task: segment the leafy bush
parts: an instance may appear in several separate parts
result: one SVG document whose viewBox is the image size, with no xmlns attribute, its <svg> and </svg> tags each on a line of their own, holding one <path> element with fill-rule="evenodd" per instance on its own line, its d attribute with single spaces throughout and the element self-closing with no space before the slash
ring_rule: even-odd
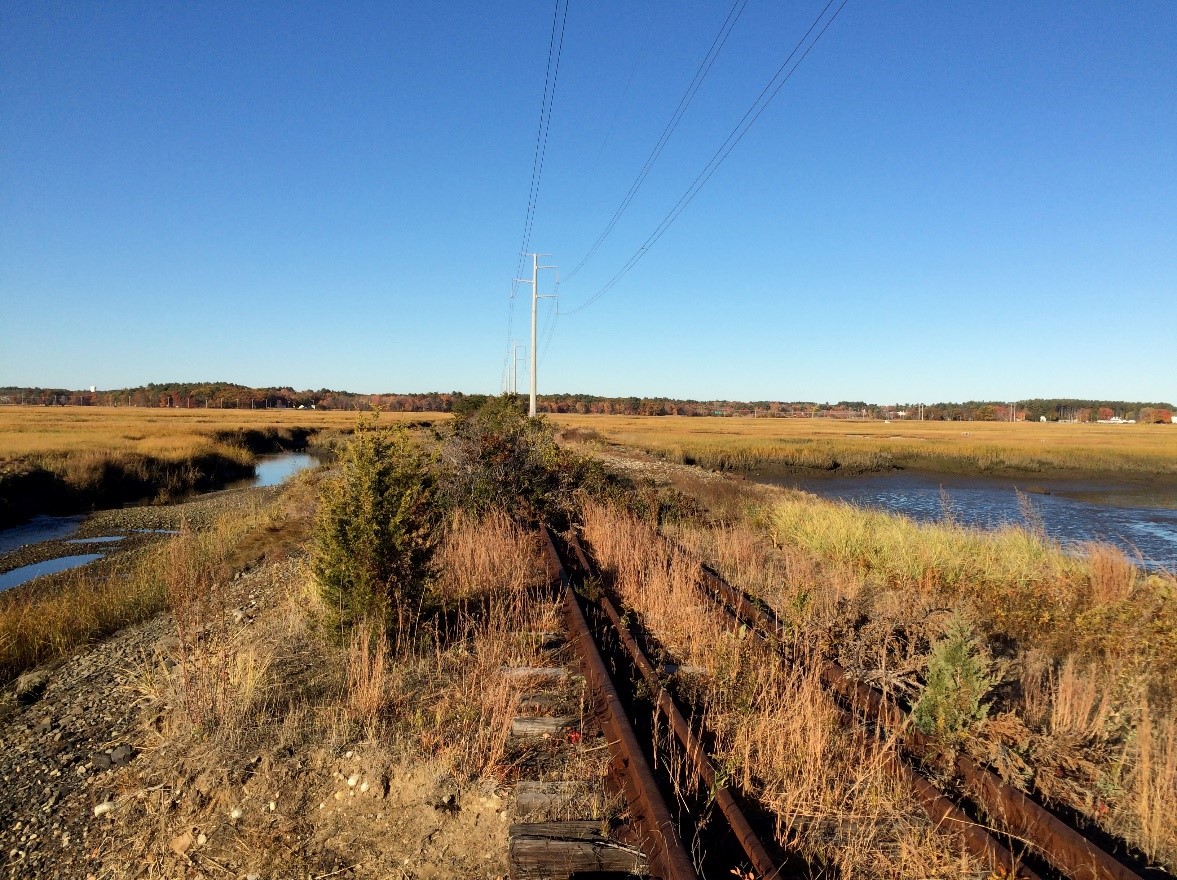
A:
<svg viewBox="0 0 1177 880">
<path fill-rule="evenodd" d="M 325 486 L 320 503 L 313 568 L 329 627 L 342 636 L 345 630 L 367 619 L 387 626 L 419 607 L 429 572 L 434 543 L 434 486 L 427 459 L 402 428 L 388 429 L 379 427 L 373 418 L 361 419 L 351 442 L 340 458 L 338 476 Z"/>
<path fill-rule="evenodd" d="M 456 414 L 451 432 L 443 446 L 447 471 L 444 492 L 448 503 L 453 507 L 481 514 L 494 509 L 510 511 L 522 518 L 559 518 L 571 509 L 574 490 L 581 485 L 592 465 L 558 446 L 551 427 L 545 418 L 527 418 L 525 401 L 516 394 L 489 398 Z"/>
<path fill-rule="evenodd" d="M 925 733 L 951 739 L 958 738 L 973 726 L 988 717 L 989 704 L 982 702 L 996 681 L 992 673 L 992 666 L 968 621 L 959 615 L 954 615 L 949 624 L 945 637 L 934 645 L 928 666 L 926 687 L 913 709 L 914 722 Z"/>
</svg>

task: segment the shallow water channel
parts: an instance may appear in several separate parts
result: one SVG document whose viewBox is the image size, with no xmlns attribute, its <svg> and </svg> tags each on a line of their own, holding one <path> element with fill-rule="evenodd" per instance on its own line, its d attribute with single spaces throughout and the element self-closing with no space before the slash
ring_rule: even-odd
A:
<svg viewBox="0 0 1177 880">
<path fill-rule="evenodd" d="M 255 487 L 261 487 L 279 485 L 296 473 L 317 466 L 319 462 L 315 457 L 307 453 L 292 452 L 265 456 L 261 456 L 255 466 L 255 476 L 248 484 Z"/>
<path fill-rule="evenodd" d="M 922 522 L 943 521 L 948 515 L 959 524 L 988 529 L 1014 524 L 1034 527 L 1037 519 L 1046 534 L 1067 548 L 1091 541 L 1111 542 L 1147 568 L 1177 570 L 1177 489 L 1145 488 L 1134 484 L 1055 479 L 1019 480 L 1000 477 L 972 477 L 903 471 L 888 474 L 813 478 L 758 472 L 748 474 L 749 479 L 802 489 L 820 496 L 905 515 Z"/>
<path fill-rule="evenodd" d="M 0 531 L 0 556 L 23 547 L 54 541 L 89 551 L 112 549 L 123 539 L 125 535 L 105 535 L 80 538 L 74 537 L 81 527 L 85 518 L 81 515 L 68 516 L 37 516 L 22 525 Z M 260 456 L 255 467 L 255 477 L 236 485 L 240 487 L 261 487 L 278 485 L 300 471 L 316 466 L 319 462 L 313 455 L 292 452 Z M 86 552 L 62 556 L 15 568 L 0 574 L 0 591 L 17 586 L 42 575 L 60 572 L 93 562 L 104 557 L 104 552 Z"/>
</svg>

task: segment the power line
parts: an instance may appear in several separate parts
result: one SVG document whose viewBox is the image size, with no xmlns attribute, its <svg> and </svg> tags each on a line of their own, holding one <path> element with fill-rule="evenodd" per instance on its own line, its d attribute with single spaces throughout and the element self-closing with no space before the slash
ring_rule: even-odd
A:
<svg viewBox="0 0 1177 880">
<path fill-rule="evenodd" d="M 829 0 L 819 14 L 715 153 L 651 234 L 615 275 L 589 299 L 574 309 L 560 313 L 565 316 L 575 314 L 591 306 L 624 278 L 681 214 L 754 124 L 812 50 L 849 1 L 843 0 L 798 57 L 796 57 L 836 0 Z"/>
<path fill-rule="evenodd" d="M 558 300 L 556 291 L 558 291 L 559 282 L 557 282 L 556 287 L 553 293 L 553 301 L 549 308 L 544 320 L 546 325 L 543 334 L 543 342 L 539 357 L 540 364 L 544 362 L 549 347 L 552 341 L 559 318 Z"/>
<path fill-rule="evenodd" d="M 588 251 L 567 275 L 567 279 L 572 279 L 595 254 L 612 231 L 641 187 L 666 146 L 696 94 L 712 68 L 719 54 L 750 0 L 735 0 L 711 45 L 655 145 L 626 194 L 601 233 Z"/>
<path fill-rule="evenodd" d="M 543 93 L 533 158 L 533 164 L 521 244 L 516 271 L 513 276 L 508 308 L 507 339 L 509 346 L 513 335 L 513 317 L 518 283 L 515 279 L 522 273 L 524 262 L 530 243 L 547 145 L 552 108 L 554 103 L 570 0 L 555 0 L 554 4 Z M 507 361 L 506 355 L 504 361 L 504 374 Z"/>
<path fill-rule="evenodd" d="M 614 131 L 623 108 L 638 67 L 643 58 L 643 49 L 647 44 L 658 10 L 656 5 L 651 4 L 649 17 L 642 38 L 638 41 L 639 51 L 636 53 L 624 86 L 617 101 L 611 121 L 593 162 L 585 176 L 585 180 L 591 180 L 594 176 Z"/>
<path fill-rule="evenodd" d="M 555 0 L 549 45 L 548 64 L 545 76 L 545 84 L 535 148 L 529 197 L 525 217 L 523 235 L 515 277 L 521 274 L 530 242 L 549 134 L 551 114 L 556 92 L 567 18 L 569 0 Z M 557 44 L 557 23 L 559 19 L 559 35 Z M 517 282 L 511 291 L 513 296 L 517 287 Z M 562 6 L 564 11 L 561 19 L 560 13 Z"/>
</svg>

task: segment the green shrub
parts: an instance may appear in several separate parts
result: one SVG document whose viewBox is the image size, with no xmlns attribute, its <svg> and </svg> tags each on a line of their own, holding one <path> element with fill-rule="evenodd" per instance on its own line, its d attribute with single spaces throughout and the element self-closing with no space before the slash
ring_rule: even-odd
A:
<svg viewBox="0 0 1177 880">
<path fill-rule="evenodd" d="M 925 733 L 958 740 L 964 733 L 987 717 L 989 704 L 982 702 L 995 683 L 991 663 L 977 639 L 969 622 L 956 614 L 950 622 L 945 638 L 934 644 L 928 666 L 926 687 L 913 709 L 914 722 Z"/>
<path fill-rule="evenodd" d="M 353 438 L 340 457 L 337 476 L 325 486 L 320 502 L 313 568 L 329 627 L 341 637 L 350 627 L 368 618 L 389 626 L 420 606 L 429 572 L 434 543 L 433 481 L 428 461 L 403 428 L 389 429 L 379 427 L 373 418 L 361 419 Z"/>
</svg>

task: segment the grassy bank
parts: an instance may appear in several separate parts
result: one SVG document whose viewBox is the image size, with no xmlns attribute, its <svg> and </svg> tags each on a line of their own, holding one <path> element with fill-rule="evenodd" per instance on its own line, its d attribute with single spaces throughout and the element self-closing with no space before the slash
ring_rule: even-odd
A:
<svg viewBox="0 0 1177 880">
<path fill-rule="evenodd" d="M 1083 474 L 1139 476 L 1160 475 L 1177 476 L 1177 426 L 1032 423 L 833 422 L 828 420 L 594 416 L 559 415 L 551 418 L 575 439 L 601 440 L 642 449 L 676 463 L 695 464 L 712 470 L 748 470 L 764 467 L 794 472 L 855 474 L 909 468 L 951 473 L 1068 475 Z"/>
<path fill-rule="evenodd" d="M 640 624 L 656 637 L 670 660 L 707 670 L 698 680 L 679 683 L 715 734 L 721 757 L 745 791 L 780 816 L 782 833 L 851 874 L 907 876 L 914 863 L 934 873 L 944 870 L 944 853 L 895 790 L 878 760 L 841 737 L 813 675 L 821 662 L 833 658 L 858 678 L 895 695 L 912 707 L 941 744 L 945 760 L 961 748 L 994 767 L 1012 783 L 1077 812 L 1171 869 L 1177 858 L 1177 704 L 1170 673 L 1177 661 L 1177 580 L 1139 571 L 1114 549 L 1094 546 L 1082 560 L 1065 555 L 1039 536 L 1016 529 L 990 536 L 953 526 L 926 526 L 793 493 L 758 491 L 749 518 L 719 526 L 688 520 L 664 526 L 684 549 L 666 543 L 652 523 L 616 509 L 588 506 L 584 531 Z M 692 581 L 699 559 L 711 563 L 736 585 L 768 603 L 787 626 L 784 648 L 797 665 L 783 664 L 717 623 Z"/>
<path fill-rule="evenodd" d="M 961 748 L 994 767 L 1010 782 L 1080 814 L 1169 868 L 1177 863 L 1177 830 L 1169 820 L 1177 811 L 1177 694 L 1170 671 L 1177 666 L 1177 582 L 1171 574 L 1143 572 L 1114 547 L 1090 544 L 1081 555 L 1070 554 L 1032 528 L 985 532 L 950 523 L 926 524 L 782 489 L 725 479 L 684 468 L 672 470 L 674 484 L 713 511 L 710 520 L 687 516 L 664 521 L 661 529 L 684 548 L 673 552 L 650 522 L 616 510 L 589 506 L 585 529 L 642 622 L 668 648 L 671 659 L 712 670 L 695 696 L 699 713 L 709 716 L 732 767 L 748 781 L 749 793 L 783 811 L 784 823 L 804 840 L 815 822 L 854 845 L 853 834 L 865 832 L 854 817 L 892 809 L 864 758 L 861 768 L 843 763 L 823 724 L 822 707 L 804 673 L 820 660 L 834 659 L 858 678 L 898 696 L 940 740 L 945 758 Z M 800 670 L 774 672 L 772 666 L 746 659 L 744 643 L 707 635 L 712 625 L 692 594 L 689 571 L 703 559 L 739 587 L 767 602 L 787 625 L 786 650 L 804 662 Z M 930 866 L 938 863 L 934 848 L 920 850 Z M 817 851 L 826 852 L 821 835 L 809 839 Z M 894 827 L 919 830 L 896 815 Z M 864 865 L 847 863 L 842 868 L 857 873 Z"/>
<path fill-rule="evenodd" d="M 0 681 L 9 681 L 27 669 L 68 655 L 80 647 L 154 615 L 168 606 L 168 588 L 177 571 L 195 566 L 218 570 L 225 577 L 232 577 L 233 570 L 283 544 L 276 524 L 287 520 L 289 504 L 268 507 L 259 500 L 241 496 L 212 517 L 210 524 L 198 531 L 189 530 L 135 551 L 113 554 L 109 559 L 0 592 Z"/>
<path fill-rule="evenodd" d="M 48 712 L 59 737 L 67 731 L 71 763 L 45 762 L 44 776 L 22 775 L 31 791 L 56 778 L 54 811 L 46 817 L 38 800 L 15 795 L 0 834 L 25 873 L 115 877 L 212 875 L 405 877 L 506 876 L 509 784 L 540 775 L 574 781 L 585 794 L 567 805 L 540 809 L 532 820 L 594 817 L 603 821 L 620 811 L 595 793 L 609 752 L 603 743 L 584 750 L 576 737 L 511 738 L 512 718 L 546 709 L 521 707 L 521 697 L 536 690 L 533 679 L 502 674 L 504 667 L 561 665 L 570 659 L 546 642 L 561 626 L 558 605 L 536 588 L 546 580 L 535 535 L 494 508 L 476 514 L 450 509 L 431 532 L 437 550 L 423 575 L 424 592 L 388 629 L 367 620 L 340 637 L 309 561 L 321 486 L 333 478 L 329 467 L 299 475 L 283 489 L 220 493 L 183 506 L 242 503 L 143 552 L 0 596 L 0 661 L 7 677 L 29 664 L 77 655 L 47 669 L 49 682 L 40 702 L 21 709 L 10 697 L 6 779 L 57 744 L 36 726 Z M 572 680 L 552 693 L 556 709 L 589 725 L 582 682 Z M 129 764 L 98 767 L 115 736 L 135 747 Z M 123 729 L 100 719 L 114 700 L 134 707 Z M 75 704 L 95 711 L 68 714 Z"/>
<path fill-rule="evenodd" d="M 0 527 L 17 523 L 35 514 L 64 514 L 143 501 L 169 502 L 191 492 L 216 488 L 249 476 L 258 454 L 301 449 L 318 438 L 352 429 L 356 414 L 281 410 L 162 410 L 86 407 L 4 407 L 0 409 Z"/>
</svg>

